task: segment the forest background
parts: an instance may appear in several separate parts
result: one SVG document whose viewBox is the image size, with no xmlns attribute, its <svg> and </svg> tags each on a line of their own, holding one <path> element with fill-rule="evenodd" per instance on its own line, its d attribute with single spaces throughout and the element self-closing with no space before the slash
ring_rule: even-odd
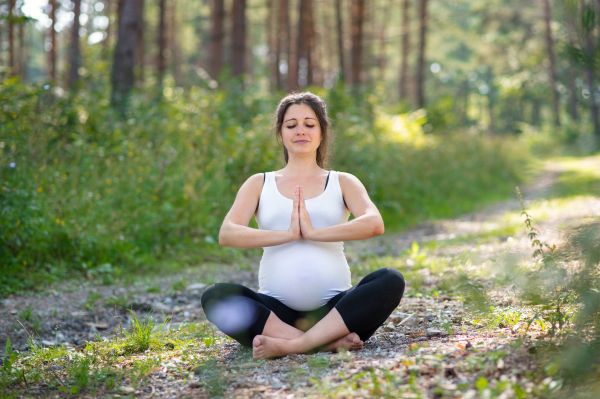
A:
<svg viewBox="0 0 600 399">
<path fill-rule="evenodd" d="M 516 183 L 524 180 L 535 156 L 594 154 L 600 135 L 598 120 L 598 53 L 600 34 L 599 1 L 494 1 L 372 0 L 212 0 L 102 0 L 5 0 L 0 7 L 0 79 L 0 295 L 72 275 L 109 282 L 143 271 L 163 270 L 207 259 L 236 259 L 247 253 L 220 248 L 216 242 L 219 226 L 240 185 L 249 175 L 282 167 L 281 149 L 271 129 L 273 109 L 285 92 L 308 89 L 326 98 L 335 134 L 331 168 L 357 174 L 382 212 L 388 229 L 400 229 L 431 218 L 448 217 L 512 195 Z"/>
</svg>

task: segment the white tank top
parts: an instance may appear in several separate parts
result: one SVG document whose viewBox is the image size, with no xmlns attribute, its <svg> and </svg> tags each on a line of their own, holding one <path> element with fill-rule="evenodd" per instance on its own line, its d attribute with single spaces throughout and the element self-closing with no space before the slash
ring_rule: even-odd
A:
<svg viewBox="0 0 600 399">
<path fill-rule="evenodd" d="M 292 309 L 299 311 L 314 310 L 324 305 L 337 294 L 351 288 L 351 274 L 343 250 L 343 242 L 318 242 L 301 238 L 285 244 L 263 248 L 263 256 L 260 263 L 259 276 L 259 292 L 274 297 Z M 325 191 L 317 197 L 305 200 L 307 210 L 313 227 L 322 228 L 342 223 L 348 220 L 350 213 L 345 205 L 339 181 L 339 172 L 331 171 Z M 256 218 L 259 228 L 267 230 L 289 230 L 293 205 L 293 200 L 285 197 L 278 191 L 274 171 L 265 174 L 265 180 L 261 194 Z"/>
</svg>

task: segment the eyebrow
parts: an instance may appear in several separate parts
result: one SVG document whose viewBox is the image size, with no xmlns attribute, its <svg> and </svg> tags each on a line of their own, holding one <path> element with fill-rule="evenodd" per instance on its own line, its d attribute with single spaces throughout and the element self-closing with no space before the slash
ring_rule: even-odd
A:
<svg viewBox="0 0 600 399">
<path fill-rule="evenodd" d="M 291 118 L 283 122 L 286 123 L 287 121 L 296 120 L 296 118 L 295 118 Z M 316 121 L 316 119 L 311 117 L 307 117 L 304 119 L 312 119 Z"/>
</svg>

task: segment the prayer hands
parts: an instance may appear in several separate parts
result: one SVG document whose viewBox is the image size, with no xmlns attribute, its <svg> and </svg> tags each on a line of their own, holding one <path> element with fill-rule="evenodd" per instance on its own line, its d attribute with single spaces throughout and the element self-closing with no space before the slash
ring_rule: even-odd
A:
<svg viewBox="0 0 600 399">
<path fill-rule="evenodd" d="M 314 229 L 311 223 L 309 215 L 307 211 L 304 199 L 302 186 L 298 186 L 296 190 L 290 228 L 289 230 L 295 240 L 301 237 L 308 239 L 311 233 Z"/>
</svg>

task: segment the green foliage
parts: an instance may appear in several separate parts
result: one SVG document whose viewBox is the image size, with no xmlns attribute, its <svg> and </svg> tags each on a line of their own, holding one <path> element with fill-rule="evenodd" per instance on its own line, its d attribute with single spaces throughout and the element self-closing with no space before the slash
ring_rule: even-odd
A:
<svg viewBox="0 0 600 399">
<path fill-rule="evenodd" d="M 130 354 L 143 352 L 150 348 L 151 345 L 161 346 L 161 342 L 160 338 L 165 334 L 161 333 L 168 322 L 168 318 L 162 324 L 156 324 L 152 315 L 146 315 L 141 321 L 133 310 L 130 310 L 130 331 L 124 330 L 123 333 L 125 341 L 121 347 L 124 353 Z"/>
<path fill-rule="evenodd" d="M 196 260 L 242 258 L 243 252 L 219 247 L 216 243 L 219 227 L 241 184 L 252 174 L 281 168 L 284 161 L 271 129 L 271 116 L 278 99 L 249 88 L 244 91 L 235 87 L 215 91 L 194 87 L 184 93 L 179 90 L 166 90 L 162 101 L 149 100 L 142 93 L 134 94 L 124 120 L 111 109 L 106 86 L 100 77 L 90 83 L 90 89 L 67 95 L 59 89 L 24 85 L 15 80 L 4 81 L 0 88 L 0 209 L 0 296 L 39 283 L 78 275 L 102 284 L 111 284 L 129 273 L 151 269 L 158 270 L 157 265 L 190 263 Z M 386 114 L 372 93 L 352 98 L 340 86 L 320 93 L 327 101 L 335 135 L 331 167 L 358 176 L 383 214 L 387 228 L 401 228 L 425 219 L 448 216 L 473 209 L 475 205 L 505 196 L 514 182 L 520 180 L 522 167 L 528 156 L 526 149 L 511 139 L 492 139 L 473 134 L 426 135 L 420 127 L 428 121 L 423 111 L 398 115 Z"/>
</svg>

